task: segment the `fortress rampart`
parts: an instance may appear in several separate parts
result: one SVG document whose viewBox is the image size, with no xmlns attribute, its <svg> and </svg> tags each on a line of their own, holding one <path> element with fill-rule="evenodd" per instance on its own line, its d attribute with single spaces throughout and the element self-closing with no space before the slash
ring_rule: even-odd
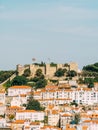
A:
<svg viewBox="0 0 98 130">
<path fill-rule="evenodd" d="M 34 77 L 35 74 L 37 69 L 41 69 L 43 74 L 48 78 L 50 78 L 54 77 L 54 74 L 59 68 L 66 69 L 68 70 L 69 68 L 63 64 L 57 64 L 56 66 L 52 66 L 49 64 L 44 65 L 46 66 L 34 65 L 36 64 L 25 65 L 23 66 L 19 64 L 18 66 L 17 64 L 17 69 L 18 75 L 22 75 L 24 72 L 24 70 L 29 68 L 31 72 L 31 76 Z M 70 70 L 74 70 L 74 71 L 78 72 L 78 64 L 74 62 L 71 62 L 70 64 L 69 62 Z"/>
</svg>

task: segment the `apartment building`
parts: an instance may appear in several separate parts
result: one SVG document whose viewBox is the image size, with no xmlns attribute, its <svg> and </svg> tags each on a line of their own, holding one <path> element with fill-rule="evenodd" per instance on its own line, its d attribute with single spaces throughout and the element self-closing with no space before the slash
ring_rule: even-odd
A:
<svg viewBox="0 0 98 130">
<path fill-rule="evenodd" d="M 44 119 L 45 113 L 41 111 L 29 110 L 19 110 L 21 111 L 17 111 L 16 114 L 16 120 L 24 120 L 28 119 L 32 121 L 43 121 Z"/>
<path fill-rule="evenodd" d="M 13 86 L 9 88 L 8 89 L 8 96 L 16 96 L 22 94 L 27 94 L 31 92 L 32 90 L 33 89 L 29 86 Z"/>
<path fill-rule="evenodd" d="M 34 98 L 35 98 L 39 100 L 41 104 L 45 106 L 45 105 L 47 106 L 48 104 L 52 104 L 57 105 L 69 103 L 73 101 L 74 101 L 79 104 L 86 104 L 90 105 L 98 103 L 98 91 L 93 89 L 87 88 L 78 88 L 74 89 L 70 88 L 68 89 L 64 89 L 50 90 L 42 89 L 40 92 L 39 91 L 37 96 L 35 93 Z"/>
</svg>

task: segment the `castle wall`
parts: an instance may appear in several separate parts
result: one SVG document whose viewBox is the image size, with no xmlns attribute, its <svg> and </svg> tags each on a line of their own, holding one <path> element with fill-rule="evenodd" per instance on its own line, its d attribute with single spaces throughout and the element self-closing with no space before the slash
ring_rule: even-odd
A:
<svg viewBox="0 0 98 130">
<path fill-rule="evenodd" d="M 74 62 L 70 62 L 69 64 L 70 66 L 70 70 L 74 70 L 74 71 L 78 72 L 78 64 Z"/>
<path fill-rule="evenodd" d="M 57 68 L 58 67 L 53 66 L 55 67 L 51 67 L 50 64 L 46 64 L 46 77 L 51 78 L 49 77 L 53 77 L 55 72 L 56 72 Z"/>
<path fill-rule="evenodd" d="M 20 76 L 25 72 L 23 71 L 27 68 L 23 68 L 25 67 L 23 66 L 19 64 L 18 66 L 17 64 L 17 68 L 16 68 L 19 76 Z"/>
<path fill-rule="evenodd" d="M 22 75 L 23 74 L 25 69 L 30 68 L 31 74 L 31 75 L 33 78 L 35 74 L 38 69 L 41 69 L 43 74 L 48 78 L 50 78 L 54 77 L 54 73 L 58 70 L 56 69 L 60 69 L 58 68 L 66 69 L 64 68 L 69 69 L 66 67 L 64 67 L 64 64 L 57 64 L 57 66 L 50 66 L 50 64 L 46 64 L 46 66 L 42 66 L 31 64 L 27 66 L 17 65 L 17 67 L 18 75 Z M 78 72 L 78 64 L 74 62 L 70 62 L 72 63 L 69 63 L 70 67 L 70 70 L 76 70 L 74 71 Z"/>
<path fill-rule="evenodd" d="M 42 67 L 37 65 L 33 65 L 35 64 L 31 65 L 30 66 L 31 75 L 34 77 L 35 74 L 38 69 L 41 69 L 43 74 L 45 75 L 45 67 L 43 65 Z"/>
<path fill-rule="evenodd" d="M 57 69 L 62 68 L 63 68 L 64 65 L 62 64 L 57 64 Z"/>
</svg>

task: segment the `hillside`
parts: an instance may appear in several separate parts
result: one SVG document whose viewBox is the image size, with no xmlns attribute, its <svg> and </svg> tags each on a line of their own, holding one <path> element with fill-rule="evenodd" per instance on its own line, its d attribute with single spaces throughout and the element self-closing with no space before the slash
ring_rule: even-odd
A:
<svg viewBox="0 0 98 130">
<path fill-rule="evenodd" d="M 10 71 L 0 71 L 0 83 L 4 82 L 6 80 L 12 76 L 10 75 L 12 75 L 16 72 L 12 70 L 8 70 Z"/>
<path fill-rule="evenodd" d="M 96 63 L 94 64 L 88 65 L 83 67 L 83 71 L 95 72 L 98 73 L 98 63 Z"/>
</svg>

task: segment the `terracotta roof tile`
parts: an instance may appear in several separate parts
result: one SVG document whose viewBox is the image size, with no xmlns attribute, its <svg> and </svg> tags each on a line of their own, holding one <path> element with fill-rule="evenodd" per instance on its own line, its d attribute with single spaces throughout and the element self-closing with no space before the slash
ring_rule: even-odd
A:
<svg viewBox="0 0 98 130">
<path fill-rule="evenodd" d="M 28 86 L 13 86 L 9 88 L 13 89 L 30 89 L 32 87 Z"/>
</svg>

